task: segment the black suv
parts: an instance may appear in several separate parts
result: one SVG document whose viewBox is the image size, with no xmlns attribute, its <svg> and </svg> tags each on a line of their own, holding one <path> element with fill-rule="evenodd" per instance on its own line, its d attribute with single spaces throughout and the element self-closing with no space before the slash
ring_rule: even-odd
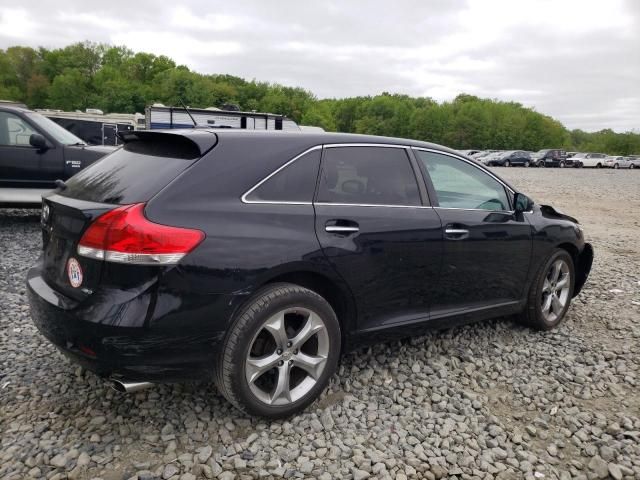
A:
<svg viewBox="0 0 640 480">
<path fill-rule="evenodd" d="M 484 167 L 443 146 L 409 140 L 346 134 L 216 131 L 200 130 L 145 131 L 122 135 L 126 145 L 73 177 L 64 189 L 45 196 L 42 210 L 43 254 L 28 274 L 27 285 L 33 319 L 40 331 L 64 353 L 87 368 L 114 380 L 121 390 L 139 389 L 155 382 L 213 379 L 229 401 L 248 413 L 272 417 L 288 416 L 315 400 L 335 372 L 341 352 L 365 342 L 410 336 L 427 329 L 448 327 L 503 315 L 515 315 L 526 324 L 545 331 L 558 325 L 585 282 L 591 266 L 592 252 L 577 221 L 547 206 L 537 205 Z"/>
<path fill-rule="evenodd" d="M 565 150 L 555 149 L 543 149 L 531 155 L 532 163 L 539 167 L 563 167 L 567 166 L 567 158 Z"/>
<path fill-rule="evenodd" d="M 56 180 L 65 180 L 94 161 L 113 151 L 113 147 L 89 147 L 79 138 L 42 115 L 24 108 L 0 105 L 0 207 L 40 207 L 43 194 L 53 190 Z"/>
</svg>

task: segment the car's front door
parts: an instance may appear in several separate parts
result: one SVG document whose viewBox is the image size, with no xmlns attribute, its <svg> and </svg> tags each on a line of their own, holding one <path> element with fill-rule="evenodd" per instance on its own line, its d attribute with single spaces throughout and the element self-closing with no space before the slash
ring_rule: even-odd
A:
<svg viewBox="0 0 640 480">
<path fill-rule="evenodd" d="M 479 311 L 498 306 L 516 305 L 522 298 L 530 264 L 532 246 L 531 229 L 525 215 L 516 215 L 511 209 L 511 193 L 490 173 L 466 160 L 440 152 L 414 149 L 425 176 L 434 206 L 442 222 L 444 250 L 442 271 L 431 306 L 431 317 L 435 318 L 463 311 Z"/>
<path fill-rule="evenodd" d="M 30 144 L 31 135 L 40 132 L 22 117 L 10 112 L 0 112 L 0 187 L 35 188 L 52 188 L 56 179 L 61 177 L 63 166 L 62 149 L 58 148 L 37 149 Z M 51 147 L 54 145 L 48 142 Z"/>
<path fill-rule="evenodd" d="M 337 145 L 324 148 L 317 194 L 314 202 L 316 233 L 324 253 L 332 265 L 350 287 L 357 304 L 359 330 L 370 330 L 396 324 L 427 320 L 432 294 L 438 281 L 442 257 L 442 231 L 439 217 L 429 205 L 423 185 L 417 182 L 417 165 L 411 160 L 410 151 L 402 147 L 365 145 Z"/>
</svg>

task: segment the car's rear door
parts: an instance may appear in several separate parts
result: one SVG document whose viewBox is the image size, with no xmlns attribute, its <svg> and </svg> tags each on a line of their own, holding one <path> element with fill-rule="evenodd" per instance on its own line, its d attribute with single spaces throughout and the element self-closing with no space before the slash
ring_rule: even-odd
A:
<svg viewBox="0 0 640 480">
<path fill-rule="evenodd" d="M 350 287 L 358 308 L 358 329 L 370 330 L 400 323 L 417 322 L 427 319 L 429 307 L 440 272 L 442 248 L 442 233 L 439 217 L 428 203 L 424 186 L 417 181 L 417 167 L 407 148 L 391 145 L 325 145 L 318 187 L 314 203 L 316 234 L 326 257 Z"/>
<path fill-rule="evenodd" d="M 443 234 L 443 263 L 440 281 L 434 287 L 431 317 L 445 316 L 464 311 L 480 311 L 499 306 L 515 305 L 522 299 L 529 268 L 532 247 L 531 228 L 524 214 L 516 215 L 511 209 L 511 193 L 489 172 L 468 161 L 450 154 L 422 149 L 414 149 L 416 156 L 426 178 L 431 200 L 442 222 Z"/>
</svg>

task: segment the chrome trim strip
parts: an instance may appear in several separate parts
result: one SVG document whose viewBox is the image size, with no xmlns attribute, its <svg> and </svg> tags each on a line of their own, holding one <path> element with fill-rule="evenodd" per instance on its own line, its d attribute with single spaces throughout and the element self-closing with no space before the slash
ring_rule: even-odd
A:
<svg viewBox="0 0 640 480">
<path fill-rule="evenodd" d="M 362 204 L 352 203 L 354 204 L 346 203 L 341 203 L 319 202 L 315 202 L 314 205 L 325 206 L 346 206 L 369 207 L 373 207 L 396 208 L 403 208 L 426 209 L 430 209 L 435 208 L 431 206 L 413 205 L 398 205 L 376 204 Z"/>
<path fill-rule="evenodd" d="M 475 161 L 467 159 L 461 156 L 448 152 L 440 150 L 432 149 L 421 147 L 416 147 L 412 146 L 411 149 L 414 150 L 425 151 L 435 153 L 452 157 L 463 161 L 473 166 L 481 171 L 486 174 L 487 174 L 500 183 L 502 186 L 513 194 L 517 193 L 513 190 L 498 177 L 496 176 L 490 171 L 479 166 Z"/>
<path fill-rule="evenodd" d="M 327 148 L 352 147 L 372 147 L 393 148 L 397 148 L 408 149 L 412 147 L 405 145 L 390 144 L 378 143 L 338 143 L 336 144 L 325 144 L 324 147 Z"/>
<path fill-rule="evenodd" d="M 278 204 L 301 205 L 311 205 L 311 202 L 299 202 L 277 201 L 248 200 L 247 196 L 272 177 L 304 155 L 312 151 L 322 149 L 322 145 L 317 145 L 304 151 L 285 163 L 263 179 L 247 191 L 241 196 L 241 202 L 248 204 Z"/>
<path fill-rule="evenodd" d="M 514 214 L 516 210 L 495 210 L 479 209 L 469 208 L 447 207 L 441 207 L 437 206 L 439 207 L 432 207 L 436 209 L 451 210 L 474 211 L 486 212 L 489 213 L 493 213 Z"/>
<path fill-rule="evenodd" d="M 469 230 L 465 229 L 445 229 L 445 233 L 450 234 L 468 234 L 469 232 Z"/>
</svg>

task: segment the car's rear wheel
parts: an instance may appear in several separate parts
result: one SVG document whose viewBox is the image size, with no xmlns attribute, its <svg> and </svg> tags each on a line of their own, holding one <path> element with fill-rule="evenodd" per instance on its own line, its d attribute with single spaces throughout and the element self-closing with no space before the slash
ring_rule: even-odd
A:
<svg viewBox="0 0 640 480">
<path fill-rule="evenodd" d="M 619 164 L 615 163 L 617 164 L 614 164 L 613 168 L 616 169 L 620 168 L 619 167 Z"/>
<path fill-rule="evenodd" d="M 596 166 L 596 168 L 602 168 L 602 164 L 600 163 L 599 162 Z"/>
<path fill-rule="evenodd" d="M 629 168 L 632 169 L 636 168 L 635 167 L 634 164 L 630 164 Z"/>
<path fill-rule="evenodd" d="M 529 161 L 525 161 L 524 166 L 528 168 L 530 166 L 530 162 Z"/>
<path fill-rule="evenodd" d="M 537 166 L 540 168 L 544 168 L 545 166 L 545 162 L 546 161 L 542 160 L 538 162 Z"/>
<path fill-rule="evenodd" d="M 250 414 L 273 418 L 287 417 L 302 410 L 316 399 L 323 390 L 336 369 L 340 353 L 341 336 L 339 323 L 333 310 L 327 301 L 315 292 L 296 285 L 280 283 L 268 286 L 255 294 L 239 312 L 225 340 L 216 369 L 216 383 L 222 394 L 237 408 Z"/>
<path fill-rule="evenodd" d="M 561 168 L 565 168 L 565 163 L 566 162 L 562 161 L 559 163 L 559 167 Z"/>
<path fill-rule="evenodd" d="M 505 160 L 504 166 L 506 167 L 510 167 L 511 165 L 510 161 L 508 159 L 506 162 Z"/>
<path fill-rule="evenodd" d="M 539 269 L 529 291 L 527 305 L 520 318 L 521 322 L 533 328 L 541 330 L 550 330 L 561 323 L 570 305 L 573 292 L 575 279 L 573 259 L 566 250 L 556 249 L 550 257 Z"/>
</svg>

